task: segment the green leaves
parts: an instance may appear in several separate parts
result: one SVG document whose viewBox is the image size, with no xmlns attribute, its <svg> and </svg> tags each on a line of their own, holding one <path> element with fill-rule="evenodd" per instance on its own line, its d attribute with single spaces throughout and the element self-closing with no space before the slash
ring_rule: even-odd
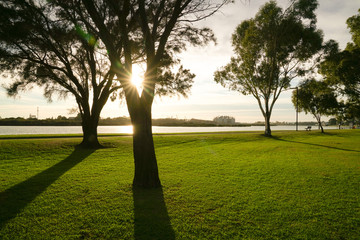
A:
<svg viewBox="0 0 360 240">
<path fill-rule="evenodd" d="M 181 65 L 176 73 L 175 73 L 170 69 L 163 69 L 163 71 L 159 75 L 157 79 L 158 83 L 156 86 L 156 94 L 160 96 L 163 96 L 168 95 L 166 96 L 181 95 L 187 97 L 188 92 L 189 93 L 194 81 L 192 80 L 195 78 L 195 74 L 192 74 L 189 69 L 184 69 L 182 65 Z"/>
<path fill-rule="evenodd" d="M 315 11 L 318 6 L 318 4 L 317 0 L 300 0 L 295 2 L 293 7 L 294 11 L 294 13 L 298 16 L 300 16 L 305 19 L 309 19 L 311 21 L 311 25 L 314 25 L 316 22 L 316 18 Z"/>
<path fill-rule="evenodd" d="M 275 1 L 271 1 L 267 3 L 261 8 L 254 18 L 244 21 L 236 28 L 232 38 L 232 44 L 235 55 L 229 64 L 222 68 L 214 74 L 214 80 L 223 86 L 233 90 L 239 91 L 244 94 L 252 94 L 258 100 L 263 99 L 266 106 L 271 98 L 275 102 L 281 91 L 289 87 L 291 80 L 297 76 L 304 76 L 309 70 L 306 63 L 318 52 L 322 49 L 322 32 L 315 28 L 316 17 L 314 11 L 317 5 L 317 1 L 313 0 L 301 0 L 293 2 L 290 7 L 285 10 L 279 7 Z M 309 25 L 308 18 L 312 21 Z"/>
<path fill-rule="evenodd" d="M 330 88 L 326 82 L 322 81 L 317 81 L 314 79 L 308 79 L 301 83 L 298 87 L 299 87 L 298 91 L 294 91 L 292 97 L 292 101 L 294 105 L 298 104 L 299 110 L 306 113 L 310 113 L 314 115 L 331 115 L 336 113 L 338 108 L 338 104 L 334 90 Z"/>
<path fill-rule="evenodd" d="M 344 105 L 350 114 L 345 114 L 349 118 L 360 118 L 360 97 L 360 13 L 349 18 L 347 22 L 348 27 L 352 36 L 353 42 L 348 43 L 346 49 L 342 51 L 339 51 L 337 42 L 333 41 L 327 46 L 326 57 L 320 64 L 320 68 L 319 72 L 323 75 L 327 83 L 336 88 L 339 93 L 345 97 L 346 101 Z"/>
<path fill-rule="evenodd" d="M 350 28 L 350 33 L 352 34 L 352 38 L 355 44 L 359 47 L 360 47 L 360 9 L 358 10 L 359 14 L 357 15 L 355 15 L 349 18 L 346 23 L 347 23 L 349 30 Z"/>
<path fill-rule="evenodd" d="M 312 60 L 313 56 L 323 48 L 322 44 L 323 40 L 321 31 L 317 30 L 315 26 L 316 18 L 314 11 L 317 5 L 317 0 L 300 0 L 293 1 L 291 6 L 285 10 L 279 7 L 275 1 L 271 1 L 267 3 L 261 8 L 254 18 L 244 21 L 238 25 L 232 37 L 232 45 L 234 49 L 235 57 L 231 57 L 231 62 L 214 73 L 214 80 L 223 86 L 246 95 L 250 94 L 254 96 L 257 101 L 266 122 L 270 124 L 270 118 L 272 111 L 274 105 L 282 91 L 290 87 L 290 83 L 295 77 L 304 76 L 311 71 Z M 271 135 L 270 126 L 266 126 L 265 135 Z"/>
</svg>

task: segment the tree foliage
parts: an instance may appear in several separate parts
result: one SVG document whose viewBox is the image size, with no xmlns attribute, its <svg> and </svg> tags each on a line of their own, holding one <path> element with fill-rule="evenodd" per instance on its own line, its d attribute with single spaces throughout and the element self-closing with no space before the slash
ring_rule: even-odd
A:
<svg viewBox="0 0 360 240">
<path fill-rule="evenodd" d="M 314 79 L 309 79 L 299 84 L 297 91 L 293 91 L 292 100 L 293 104 L 298 106 L 299 111 L 304 111 L 306 114 L 309 113 L 313 115 L 317 121 L 322 132 L 324 132 L 321 121 L 321 116 L 327 116 L 336 114 L 338 110 L 338 104 L 334 90 L 324 81 L 317 81 Z"/>
<path fill-rule="evenodd" d="M 352 16 L 346 21 L 351 33 L 353 42 L 348 43 L 346 47 L 343 51 L 340 51 L 337 46 L 328 54 L 320 66 L 320 72 L 328 83 L 336 87 L 339 92 L 344 96 L 344 106 L 349 109 L 346 112 L 345 116 L 350 119 L 354 119 L 355 118 L 360 119 L 360 69 L 360 8 L 359 10 L 359 14 Z"/>
<path fill-rule="evenodd" d="M 271 136 L 270 119 L 274 105 L 280 95 L 281 92 L 289 88 L 291 80 L 299 76 L 303 76 L 312 69 L 309 65 L 310 60 L 313 60 L 313 56 L 322 49 L 322 32 L 316 29 L 316 17 L 314 12 L 318 5 L 316 0 L 299 0 L 291 2 L 293 3 L 285 10 L 278 6 L 275 1 L 270 1 L 260 8 L 258 12 L 254 18 L 242 22 L 236 29 L 232 37 L 232 43 L 235 55 L 231 59 L 230 63 L 223 67 L 214 74 L 214 80 L 223 86 L 246 95 L 252 94 L 256 99 L 264 117 L 266 125 L 265 134 Z"/>
<path fill-rule="evenodd" d="M 80 23 L 88 29 L 107 51 L 107 56 L 110 63 L 111 72 L 115 74 L 123 90 L 134 131 L 133 136 L 133 149 L 135 164 L 135 174 L 133 185 L 143 187 L 156 187 L 160 186 L 151 126 L 152 104 L 155 96 L 174 94 L 186 95 L 192 86 L 195 75 L 181 66 L 180 61 L 176 56 L 179 52 L 186 50 L 188 45 L 201 46 L 215 40 L 213 32 L 208 28 L 196 28 L 192 23 L 213 15 L 221 6 L 232 1 L 226 0 L 217 1 L 205 0 L 157 0 L 153 1 L 137 0 L 123 0 L 119 1 L 111 0 L 70 0 L 66 1 L 54 0 L 50 2 L 54 7 L 58 7 L 66 18 Z M 138 63 L 145 63 L 146 67 L 143 84 L 141 93 L 131 82 L 132 66 Z"/>
<path fill-rule="evenodd" d="M 0 19 L 1 23 L 0 32 L 0 71 L 11 76 L 12 82 L 7 88 L 9 96 L 13 96 L 36 85 L 44 87 L 44 95 L 50 102 L 54 94 L 64 98 L 70 93 L 76 100 L 83 122 L 84 139 L 82 145 L 89 147 L 99 147 L 97 136 L 97 127 L 101 110 L 111 94 L 120 89 L 120 85 L 114 80 L 114 74 L 110 70 L 110 63 L 106 55 L 106 50 L 87 26 L 70 18 L 64 18 L 62 12 L 46 1 L 19 1 L 7 0 L 0 3 Z"/>
<path fill-rule="evenodd" d="M 151 108 L 155 95 L 171 95 L 178 94 L 186 96 L 191 88 L 195 75 L 182 67 L 176 55 L 191 45 L 201 46 L 215 40 L 213 32 L 208 28 L 197 28 L 192 23 L 210 16 L 231 0 L 214 1 L 210 0 L 157 0 L 153 1 L 137 0 L 54 0 L 50 1 L 42 0 L 5 0 L 0 5 L 2 28 L 1 26 L 0 64 L 2 71 L 12 71 L 18 78 L 9 89 L 10 95 L 33 84 L 44 86 L 46 96 L 50 98 L 53 93 L 64 95 L 70 93 L 74 95 L 83 118 L 88 115 L 92 118 L 93 114 L 98 118 L 103 104 L 112 93 L 121 88 L 126 101 L 134 131 L 133 138 L 135 169 L 134 186 L 151 187 L 160 186 L 151 127 Z M 141 93 L 131 82 L 132 65 L 145 62 L 146 69 Z M 89 103 L 90 89 L 92 89 L 93 100 L 91 108 Z"/>
</svg>

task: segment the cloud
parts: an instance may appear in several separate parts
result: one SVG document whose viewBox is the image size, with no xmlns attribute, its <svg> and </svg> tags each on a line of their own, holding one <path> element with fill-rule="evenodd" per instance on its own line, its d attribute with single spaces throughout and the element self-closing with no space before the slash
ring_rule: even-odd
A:
<svg viewBox="0 0 360 240">
<path fill-rule="evenodd" d="M 326 40 L 333 39 L 339 42 L 340 47 L 343 48 L 345 47 L 347 42 L 351 41 L 351 36 L 348 29 L 347 30 L 346 20 L 350 17 L 356 14 L 360 6 L 358 1 L 338 1 L 340 0 L 332 1 L 322 0 L 319 7 L 317 11 L 318 27 L 324 31 L 324 36 Z"/>
</svg>

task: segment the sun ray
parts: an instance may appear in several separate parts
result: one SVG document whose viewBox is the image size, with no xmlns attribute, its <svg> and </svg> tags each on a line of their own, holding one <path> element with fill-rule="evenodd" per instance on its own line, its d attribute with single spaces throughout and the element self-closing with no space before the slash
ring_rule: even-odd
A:
<svg viewBox="0 0 360 240">
<path fill-rule="evenodd" d="M 132 68 L 132 73 L 131 82 L 137 89 L 140 96 L 143 90 L 144 72 L 144 71 L 141 65 L 133 65 Z"/>
</svg>

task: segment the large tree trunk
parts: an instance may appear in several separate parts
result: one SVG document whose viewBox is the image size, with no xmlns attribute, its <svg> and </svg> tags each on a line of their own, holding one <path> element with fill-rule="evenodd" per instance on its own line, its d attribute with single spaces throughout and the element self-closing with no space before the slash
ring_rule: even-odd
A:
<svg viewBox="0 0 360 240">
<path fill-rule="evenodd" d="M 149 106 L 145 112 L 143 108 L 137 108 L 136 113 L 131 115 L 131 119 L 133 127 L 133 149 L 135 168 L 135 173 L 133 182 L 133 186 L 136 187 L 153 188 L 162 186 L 159 179 L 157 163 L 154 146 L 152 131 L 151 106 Z"/>
<path fill-rule="evenodd" d="M 80 145 L 80 146 L 84 148 L 90 148 L 95 149 L 100 148 L 103 146 L 99 143 L 98 138 L 97 130 L 99 119 L 99 117 L 93 117 L 95 116 L 88 117 L 84 117 L 84 115 L 82 121 L 83 139 Z"/>
<path fill-rule="evenodd" d="M 267 113 L 265 115 L 265 136 L 269 136 L 270 138 L 271 134 L 270 119 L 270 115 L 271 114 Z"/>
<path fill-rule="evenodd" d="M 161 183 L 159 178 L 158 169 L 152 133 L 152 105 L 155 92 L 155 88 L 154 77 L 157 76 L 157 68 L 148 64 L 147 65 L 147 69 L 144 76 L 143 88 L 144 88 L 141 94 L 139 94 L 135 86 L 127 83 L 124 87 L 125 91 L 126 101 L 130 116 L 133 128 L 133 149 L 135 172 L 133 182 L 133 187 L 152 188 L 161 187 Z"/>
<path fill-rule="evenodd" d="M 107 85 L 103 90 L 103 92 L 100 97 L 94 97 L 93 104 L 91 110 L 88 102 L 83 103 L 78 101 L 79 108 L 81 115 L 82 121 L 83 139 L 79 147 L 94 149 L 100 148 L 104 147 L 99 143 L 98 138 L 97 128 L 99 123 L 100 115 L 103 108 L 106 103 L 110 93 L 108 89 L 110 87 L 111 81 Z"/>
</svg>

